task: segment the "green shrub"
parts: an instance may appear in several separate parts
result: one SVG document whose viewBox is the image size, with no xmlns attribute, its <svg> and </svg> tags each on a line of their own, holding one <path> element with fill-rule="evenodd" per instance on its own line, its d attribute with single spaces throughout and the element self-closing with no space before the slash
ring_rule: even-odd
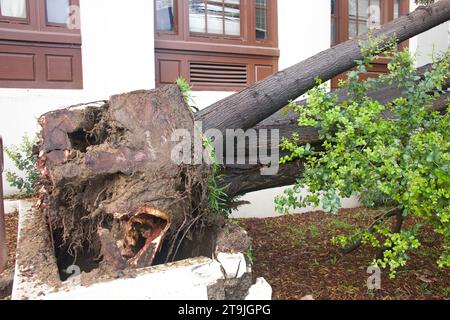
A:
<svg viewBox="0 0 450 320">
<path fill-rule="evenodd" d="M 436 58 L 431 68 L 422 77 L 417 74 L 414 60 L 408 50 L 394 53 L 394 42 L 390 44 L 392 58 L 388 66 L 389 74 L 376 79 L 360 80 L 380 53 L 375 49 L 383 39 L 371 39 L 362 49 L 364 59 L 357 62 L 356 69 L 348 73 L 347 87 L 349 92 L 347 101 L 340 102 L 334 92 L 330 92 L 318 81 L 318 86 L 309 92 L 306 106 L 290 104 L 294 111 L 298 114 L 300 126 L 312 126 L 317 127 L 322 144 L 320 148 L 300 144 L 298 136 L 282 141 L 282 148 L 292 154 L 280 160 L 282 164 L 300 158 L 305 162 L 305 167 L 295 187 L 287 190 L 284 195 L 276 199 L 277 210 L 285 213 L 292 208 L 321 205 L 325 211 L 336 213 L 341 206 L 340 198 L 361 194 L 368 205 L 373 205 L 386 203 L 403 212 L 403 219 L 418 221 L 407 225 L 399 232 L 388 228 L 390 219 L 381 219 L 375 226 L 368 228 L 371 234 L 359 234 L 358 239 L 364 244 L 385 249 L 380 258 L 373 261 L 374 265 L 388 268 L 393 278 L 397 269 L 404 266 L 408 260 L 408 252 L 419 247 L 418 233 L 422 226 L 430 224 L 443 240 L 442 255 L 438 263 L 441 267 L 450 267 L 450 115 L 446 112 L 433 111 L 433 102 L 447 91 L 442 88 L 450 74 L 450 52 Z M 402 92 L 402 96 L 386 104 L 381 103 L 368 96 L 368 91 L 383 85 L 395 86 Z M 347 240 L 341 237 L 338 242 L 347 245 L 355 242 L 355 235 L 349 235 Z M 300 192 L 306 186 L 309 190 L 307 195 L 303 197 Z"/>
<path fill-rule="evenodd" d="M 19 176 L 17 173 L 7 170 L 6 173 L 6 179 L 10 185 L 17 188 L 22 195 L 32 195 L 37 192 L 39 177 L 39 173 L 36 166 L 37 159 L 36 155 L 32 155 L 32 149 L 36 142 L 36 139 L 31 139 L 26 136 L 22 137 L 22 143 L 18 146 L 12 146 L 8 148 L 5 148 L 5 152 L 13 162 L 17 168 L 23 173 Z"/>
<path fill-rule="evenodd" d="M 225 191 L 227 188 L 227 186 L 221 186 L 220 183 L 223 176 L 220 172 L 220 166 L 217 162 L 216 157 L 216 153 L 213 144 L 211 140 L 205 138 L 203 142 L 203 146 L 208 153 L 211 159 L 211 170 L 210 174 L 208 178 L 209 200 L 209 204 L 212 215 L 216 215 L 223 216 L 227 218 L 231 212 L 231 209 L 228 204 L 229 199 Z"/>
</svg>

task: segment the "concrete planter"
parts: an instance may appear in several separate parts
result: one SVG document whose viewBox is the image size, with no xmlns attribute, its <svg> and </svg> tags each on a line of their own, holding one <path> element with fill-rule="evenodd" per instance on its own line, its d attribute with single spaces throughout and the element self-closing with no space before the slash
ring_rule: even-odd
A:
<svg viewBox="0 0 450 320">
<path fill-rule="evenodd" d="M 66 281 L 61 281 L 53 246 L 44 217 L 39 210 L 34 210 L 30 202 L 20 201 L 19 212 L 19 224 L 17 257 L 13 288 L 12 299 L 17 300 L 29 299 L 34 300 L 57 300 L 64 299 L 87 300 L 107 299 L 112 300 L 127 300 L 131 299 L 146 300 L 203 300 L 228 299 L 232 300 L 245 299 L 261 299 L 270 300 L 272 295 L 272 289 L 264 279 L 258 279 L 257 283 L 252 285 L 251 267 L 247 263 L 242 253 L 228 253 L 220 252 L 216 255 L 218 259 L 199 257 L 173 263 L 134 270 L 126 270 L 113 274 L 108 277 L 93 280 L 91 275 L 84 273 L 78 274 L 75 266 L 72 270 L 75 274 Z"/>
</svg>

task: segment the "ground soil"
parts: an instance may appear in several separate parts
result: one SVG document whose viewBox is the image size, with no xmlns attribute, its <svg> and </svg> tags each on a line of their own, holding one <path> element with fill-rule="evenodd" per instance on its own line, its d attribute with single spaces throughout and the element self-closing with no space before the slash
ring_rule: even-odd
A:
<svg viewBox="0 0 450 320">
<path fill-rule="evenodd" d="M 337 215 L 316 212 L 265 219 L 243 219 L 238 222 L 246 228 L 253 240 L 254 277 L 263 277 L 272 285 L 275 299 L 286 299 L 297 300 L 311 294 L 315 299 L 347 300 L 396 299 L 450 299 L 450 271 L 439 269 L 436 263 L 441 251 L 441 242 L 431 229 L 425 230 L 420 236 L 423 245 L 418 251 L 410 255 L 410 260 L 405 268 L 399 271 L 395 279 L 389 279 L 388 272 L 382 272 L 381 291 L 371 292 L 367 289 L 367 269 L 377 252 L 373 249 L 364 247 L 349 255 L 342 255 L 337 247 L 331 244 L 330 239 L 334 236 L 342 234 L 350 234 L 357 226 L 364 227 L 370 224 L 373 217 L 387 209 L 370 210 L 360 209 L 343 210 Z"/>
<path fill-rule="evenodd" d="M 0 274 L 0 282 L 5 283 L 9 281 L 14 272 L 15 261 L 16 251 L 17 235 L 18 227 L 18 212 L 6 215 L 5 219 L 6 229 L 6 239 L 8 254 L 7 264 L 4 272 Z"/>
</svg>

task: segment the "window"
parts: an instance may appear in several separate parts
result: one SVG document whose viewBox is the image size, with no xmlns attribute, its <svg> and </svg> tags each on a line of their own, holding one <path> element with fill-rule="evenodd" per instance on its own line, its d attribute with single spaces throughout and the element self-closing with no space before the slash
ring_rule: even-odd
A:
<svg viewBox="0 0 450 320">
<path fill-rule="evenodd" d="M 27 4 L 26 0 L 1 0 L 0 3 L 0 17 L 8 19 L 8 18 L 19 19 L 27 19 L 28 15 Z"/>
<path fill-rule="evenodd" d="M 277 0 L 155 0 L 155 40 L 156 62 L 156 81 L 158 85 L 173 83 L 177 77 L 181 76 L 188 80 L 196 90 L 239 90 L 272 74 L 277 71 L 279 54 L 277 36 Z"/>
<path fill-rule="evenodd" d="M 175 10 L 174 4 L 174 0 L 157 0 L 156 3 L 156 30 L 159 32 L 175 32 L 175 18 L 174 14 Z"/>
<path fill-rule="evenodd" d="M 267 18 L 268 11 L 267 0 L 256 0 L 256 38 L 259 39 L 265 40 L 267 39 L 268 31 L 268 16 Z"/>
<path fill-rule="evenodd" d="M 401 14 L 400 5 L 400 0 L 395 0 L 394 3 L 394 19 L 398 18 Z"/>
<path fill-rule="evenodd" d="M 370 29 L 374 28 L 378 28 L 383 24 L 388 22 L 402 15 L 406 15 L 409 11 L 409 0 L 331 0 L 331 44 L 334 45 L 356 37 L 365 33 Z"/>
<path fill-rule="evenodd" d="M 46 18 L 47 24 L 66 25 L 69 17 L 69 13 L 70 1 L 68 0 L 46 0 Z"/>
<path fill-rule="evenodd" d="M 79 25 L 79 0 L 0 0 L 0 66 L 0 88 L 44 88 L 67 89 L 82 89 L 81 37 Z"/>
<path fill-rule="evenodd" d="M 381 23 L 381 17 L 380 0 L 349 0 L 348 23 L 349 39 L 353 39 L 360 35 L 367 33 L 368 29 L 376 28 L 380 27 Z"/>
<path fill-rule="evenodd" d="M 337 44 L 337 25 L 338 21 L 337 16 L 337 6 L 336 1 L 338 0 L 331 0 L 331 45 L 333 46 Z"/>
<path fill-rule="evenodd" d="M 409 11 L 409 0 L 331 0 L 331 45 L 333 46 L 350 39 L 354 39 L 359 36 L 367 32 L 369 29 L 378 28 L 383 24 L 388 22 L 402 15 L 406 15 Z M 387 64 L 390 60 L 385 58 L 379 58 L 373 65 L 375 66 L 369 72 L 369 76 L 377 76 L 387 72 Z M 345 77 L 345 73 L 332 80 L 332 87 L 336 89 L 339 79 Z"/>
<path fill-rule="evenodd" d="M 240 0 L 227 0 L 219 1 L 197 0 L 189 0 L 189 28 L 190 32 L 214 34 L 228 36 L 240 36 L 241 32 L 240 13 Z"/>
</svg>

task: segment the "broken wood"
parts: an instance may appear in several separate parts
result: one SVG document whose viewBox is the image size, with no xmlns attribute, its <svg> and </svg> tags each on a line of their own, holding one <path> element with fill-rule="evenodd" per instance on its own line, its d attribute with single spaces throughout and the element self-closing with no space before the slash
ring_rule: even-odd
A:
<svg viewBox="0 0 450 320">
<path fill-rule="evenodd" d="M 201 120 L 205 129 L 218 129 L 223 131 L 227 129 L 241 129 L 246 130 L 253 127 L 285 106 L 290 100 L 294 100 L 316 85 L 315 80 L 318 76 L 324 82 L 350 69 L 356 65 L 355 61 L 362 58 L 360 42 L 367 40 L 367 34 L 359 38 L 345 42 L 322 52 L 278 73 L 267 78 L 242 91 L 222 100 L 199 112 L 196 120 Z M 396 40 L 400 43 L 443 23 L 450 19 L 450 0 L 441 0 L 430 6 L 428 10 L 416 10 L 408 15 L 396 19 L 373 32 L 373 36 L 388 39 L 395 36 Z M 380 47 L 387 46 L 383 42 Z"/>
</svg>

